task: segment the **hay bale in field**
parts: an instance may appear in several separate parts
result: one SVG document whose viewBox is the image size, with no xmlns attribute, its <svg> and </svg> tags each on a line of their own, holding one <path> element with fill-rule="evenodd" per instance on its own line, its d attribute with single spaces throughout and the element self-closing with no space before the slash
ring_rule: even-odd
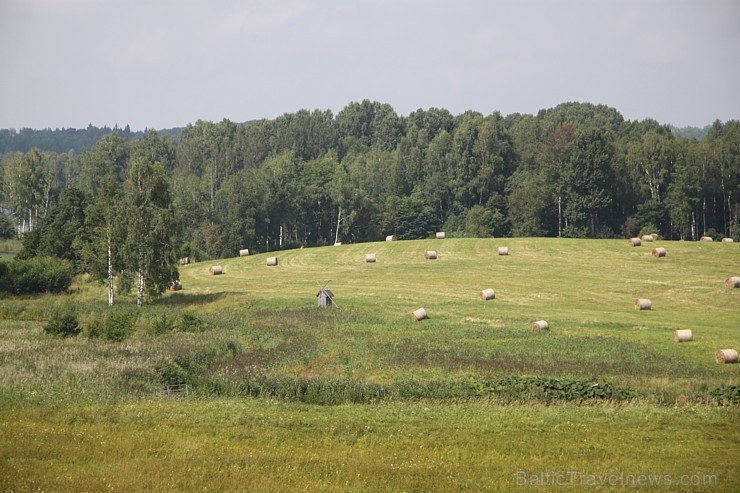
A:
<svg viewBox="0 0 740 493">
<path fill-rule="evenodd" d="M 432 260 L 437 259 L 437 255 L 436 251 L 426 251 L 424 255 L 425 259 L 430 260 Z"/>
<path fill-rule="evenodd" d="M 635 304 L 635 309 L 638 310 L 651 310 L 652 304 L 651 305 L 651 300 L 647 299 L 636 299 Z"/>
<path fill-rule="evenodd" d="M 239 252 L 239 256 L 242 257 L 251 255 L 249 249 L 241 249 Z"/>
<path fill-rule="evenodd" d="M 665 257 L 666 255 L 666 249 L 662 247 L 657 247 L 652 250 L 652 255 L 656 257 Z"/>
<path fill-rule="evenodd" d="M 268 257 L 266 260 L 266 265 L 269 266 L 276 266 L 278 265 L 278 261 L 277 257 Z"/>
<path fill-rule="evenodd" d="M 498 247 L 498 255 L 507 255 L 509 254 L 509 250 L 508 247 Z"/>
<path fill-rule="evenodd" d="M 692 331 L 687 329 L 682 330 L 680 329 L 675 331 L 674 339 L 676 343 L 693 341 Z"/>
<path fill-rule="evenodd" d="M 177 291 L 182 289 L 182 285 L 180 281 L 178 280 L 171 282 L 168 288 L 171 291 Z"/>
<path fill-rule="evenodd" d="M 446 235 L 445 236 L 445 232 L 436 232 L 436 239 L 445 239 Z"/>
<path fill-rule="evenodd" d="M 428 318 L 428 314 L 424 308 L 420 308 L 412 312 L 413 316 L 413 320 L 416 322 L 424 320 Z"/>
<path fill-rule="evenodd" d="M 653 239 L 653 241 L 657 241 L 658 239 L 658 234 L 654 233 L 651 234 L 651 235 Z"/>
<path fill-rule="evenodd" d="M 641 237 L 641 241 L 644 242 L 653 242 L 654 240 L 653 236 L 651 235 L 644 235 Z"/>
<path fill-rule="evenodd" d="M 483 290 L 480 292 L 480 299 L 483 300 L 490 300 L 495 298 L 495 292 L 492 288 L 488 288 Z"/>
<path fill-rule="evenodd" d="M 539 331 L 548 330 L 549 328 L 549 324 L 548 322 L 544 320 L 539 320 L 541 321 L 537 321 L 533 322 L 531 327 L 533 332 L 534 331 Z"/>
<path fill-rule="evenodd" d="M 368 263 L 375 263 L 376 261 L 376 254 L 372 253 L 373 254 L 366 254 L 365 257 L 365 262 Z"/>
<path fill-rule="evenodd" d="M 727 237 L 726 237 L 722 239 L 721 242 L 726 243 L 732 243 L 734 242 L 733 238 Z"/>
<path fill-rule="evenodd" d="M 222 266 L 213 266 L 209 267 L 209 274 L 214 275 L 219 275 L 223 273 L 223 269 Z"/>
<path fill-rule="evenodd" d="M 726 279 L 725 283 L 728 288 L 740 288 L 740 277 L 733 276 Z"/>
<path fill-rule="evenodd" d="M 635 238 L 630 238 L 628 243 L 629 243 L 630 246 L 637 247 L 641 246 L 642 243 L 640 238 L 634 237 Z"/>
<path fill-rule="evenodd" d="M 397 237 L 394 235 L 388 235 L 387 237 L 386 235 L 385 241 L 388 242 L 397 241 Z"/>
<path fill-rule="evenodd" d="M 740 359 L 739 355 L 737 350 L 731 349 L 725 349 L 717 351 L 715 358 L 717 363 L 724 364 L 737 363 Z"/>
<path fill-rule="evenodd" d="M 713 238 L 705 235 L 700 238 L 700 241 L 705 242 L 713 242 Z"/>
<path fill-rule="evenodd" d="M 178 263 L 181 265 L 187 265 L 191 263 L 190 257 L 183 257 L 178 260 Z"/>
</svg>

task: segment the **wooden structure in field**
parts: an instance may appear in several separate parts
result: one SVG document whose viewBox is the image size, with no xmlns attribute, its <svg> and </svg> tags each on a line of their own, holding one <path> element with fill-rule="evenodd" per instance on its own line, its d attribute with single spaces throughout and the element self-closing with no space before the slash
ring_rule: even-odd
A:
<svg viewBox="0 0 740 493">
<path fill-rule="evenodd" d="M 333 307 L 334 303 L 333 299 L 334 295 L 331 290 L 325 288 L 321 288 L 317 294 L 317 307 L 322 308 Z"/>
</svg>

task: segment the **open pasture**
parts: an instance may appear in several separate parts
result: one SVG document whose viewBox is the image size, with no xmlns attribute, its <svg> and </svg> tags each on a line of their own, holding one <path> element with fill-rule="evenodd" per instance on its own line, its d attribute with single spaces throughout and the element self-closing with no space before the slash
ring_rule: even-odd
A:
<svg viewBox="0 0 740 493">
<path fill-rule="evenodd" d="M 207 262 L 182 269 L 183 296 L 215 295 L 224 296 L 201 308 L 213 312 L 230 309 L 229 304 L 247 303 L 252 311 L 292 310 L 298 327 L 302 316 L 328 318 L 328 332 L 312 328 L 310 335 L 320 340 L 319 363 L 293 367 L 287 373 L 307 371 L 320 375 L 333 372 L 331 362 L 341 359 L 348 366 L 362 367 L 364 380 L 390 382 L 410 374 L 435 379 L 516 373 L 563 376 L 616 378 L 632 386 L 648 385 L 656 379 L 678 385 L 734 380 L 737 368 L 718 368 L 714 363 L 715 350 L 737 346 L 740 320 L 740 292 L 726 288 L 724 280 L 740 269 L 740 251 L 732 244 L 661 242 L 670 252 L 665 258 L 652 257 L 650 248 L 630 248 L 625 241 L 607 240 L 509 239 L 502 240 L 450 239 L 406 242 L 387 242 L 279 252 L 279 266 L 265 267 L 263 255 L 221 261 L 226 274 L 215 279 L 207 275 Z M 339 309 L 330 315 L 310 314 L 319 287 L 328 281 Z M 695 340 L 687 345 L 674 343 L 674 330 L 691 328 Z M 534 320 L 548 320 L 551 330 L 533 334 L 529 329 Z M 423 306 L 430 318 L 417 324 L 412 321 L 412 311 Z M 637 298 L 651 299 L 652 311 L 637 311 L 633 307 Z M 484 302 L 478 297 L 481 289 L 495 289 L 495 299 Z M 439 259 L 426 261 L 423 252 L 435 249 Z M 497 246 L 506 244 L 511 255 L 497 256 Z M 364 263 L 365 253 L 376 253 L 376 263 Z"/>
<path fill-rule="evenodd" d="M 594 492 L 625 488 L 594 475 L 663 475 L 662 490 L 731 491 L 737 483 L 740 458 L 737 406 L 718 406 L 715 389 L 737 389 L 740 365 L 716 365 L 716 350 L 740 347 L 740 289 L 727 289 L 724 279 L 740 273 L 740 249 L 737 244 L 656 242 L 667 249 L 666 257 L 651 256 L 652 247 L 631 247 L 623 240 L 509 239 L 455 239 L 383 242 L 278 252 L 190 264 L 179 269 L 183 287 L 140 309 L 132 336 L 120 342 L 86 338 L 90 325 L 107 310 L 105 288 L 80 278 L 70 295 L 0 300 L 0 490 L 89 490 L 344 491 L 461 491 L 542 490 L 543 473 L 579 472 L 581 478 L 573 486 Z M 530 385 L 550 379 L 559 387 L 589 385 L 622 388 L 627 399 L 603 400 L 556 394 Z M 58 339 L 41 330 L 53 313 L 73 308 L 86 330 L 76 338 Z M 316 309 L 316 292 L 327 282 L 335 297 L 336 308 Z M 188 396 L 163 397 L 163 386 L 174 381 L 188 383 Z M 692 329 L 692 342 L 673 342 L 676 329 Z M 430 319 L 414 323 L 411 311 L 424 306 Z M 637 298 L 651 299 L 652 310 L 635 310 Z M 652 491 L 660 487 L 630 483 L 626 489 Z M 536 320 L 549 321 L 549 330 L 531 331 Z M 481 301 L 480 290 L 495 289 L 495 299 Z M 222 275 L 209 275 L 211 265 L 223 266 Z M 679 484 L 682 474 L 702 484 Z M 423 257 L 427 250 L 437 251 L 435 261 Z M 267 267 L 265 258 L 275 256 L 279 264 Z M 118 297 L 121 305 L 133 305 L 132 298 Z M 364 262 L 367 253 L 376 254 L 376 263 Z M 498 255 L 498 246 L 509 247 L 509 255 Z"/>
</svg>

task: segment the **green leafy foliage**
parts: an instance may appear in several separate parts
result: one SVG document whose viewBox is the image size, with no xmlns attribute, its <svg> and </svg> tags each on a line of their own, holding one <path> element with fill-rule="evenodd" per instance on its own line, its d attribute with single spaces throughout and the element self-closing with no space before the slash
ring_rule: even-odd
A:
<svg viewBox="0 0 740 493">
<path fill-rule="evenodd" d="M 708 397 L 720 404 L 725 404 L 740 405 L 740 385 L 725 385 L 714 389 L 708 393 Z"/>
<path fill-rule="evenodd" d="M 0 239 L 8 239 L 15 238 L 16 234 L 15 228 L 13 223 L 10 217 L 5 214 L 0 213 Z"/>
<path fill-rule="evenodd" d="M 89 324 L 87 332 L 88 337 L 104 339 L 110 341 L 119 342 L 128 338 L 133 334 L 138 317 L 138 313 L 134 307 L 124 305 L 111 307 L 104 313 Z"/>
<path fill-rule="evenodd" d="M 497 397 L 514 401 L 540 400 L 549 403 L 561 401 L 611 400 L 616 401 L 629 400 L 635 395 L 633 391 L 617 387 L 607 382 L 539 377 L 528 377 L 512 376 L 504 379 L 490 382 L 473 383 L 471 386 L 476 396 L 481 397 Z"/>
<path fill-rule="evenodd" d="M 154 368 L 161 382 L 165 385 L 176 385 L 186 383 L 188 375 L 186 371 L 178 364 L 172 361 L 166 361 L 159 364 Z"/>
<path fill-rule="evenodd" d="M 45 332 L 49 334 L 62 336 L 65 337 L 75 336 L 81 333 L 82 329 L 75 314 L 69 313 L 64 314 L 56 313 L 48 323 L 43 327 Z"/>
<path fill-rule="evenodd" d="M 73 278 L 71 265 L 68 261 L 52 257 L 37 257 L 24 260 L 14 260 L 8 263 L 1 263 L 0 272 L 4 271 L 4 275 L 0 276 L 0 293 L 19 295 L 46 293 L 60 293 L 68 290 Z"/>
<path fill-rule="evenodd" d="M 206 330 L 207 326 L 205 322 L 200 319 L 197 315 L 189 312 L 182 312 L 175 320 L 172 326 L 172 330 L 176 332 L 201 332 Z"/>
</svg>

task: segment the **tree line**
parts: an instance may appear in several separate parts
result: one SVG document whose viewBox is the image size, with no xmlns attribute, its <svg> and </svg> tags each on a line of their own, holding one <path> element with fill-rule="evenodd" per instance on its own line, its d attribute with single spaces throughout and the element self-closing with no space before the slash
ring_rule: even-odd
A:
<svg viewBox="0 0 740 493">
<path fill-rule="evenodd" d="M 545 236 L 610 238 L 657 232 L 665 238 L 691 240 L 703 235 L 735 236 L 740 215 L 740 121 L 714 122 L 703 140 L 673 136 L 669 127 L 652 120 L 626 121 L 615 108 L 587 103 L 565 103 L 534 115 L 467 112 L 455 116 L 445 109 L 431 108 L 400 117 L 389 104 L 365 100 L 351 103 L 335 115 L 330 111 L 302 110 L 275 118 L 246 123 L 198 121 L 185 127 L 175 136 L 150 131 L 133 137 L 112 130 L 79 154 L 38 150 L 5 153 L 1 159 L 2 203 L 8 217 L 2 220 L 26 236 L 25 256 L 53 254 L 69 259 L 77 269 L 99 273 L 128 272 L 133 283 L 146 290 L 140 271 L 157 268 L 162 259 L 147 259 L 148 252 L 166 241 L 169 262 L 177 256 L 204 259 L 236 255 L 241 248 L 263 251 L 292 247 L 378 240 L 391 233 L 403 238 L 422 238 L 444 229 L 448 236 Z M 105 252 L 124 243 L 130 260 L 125 261 Z M 162 279 L 177 274 L 162 268 Z"/>
</svg>

